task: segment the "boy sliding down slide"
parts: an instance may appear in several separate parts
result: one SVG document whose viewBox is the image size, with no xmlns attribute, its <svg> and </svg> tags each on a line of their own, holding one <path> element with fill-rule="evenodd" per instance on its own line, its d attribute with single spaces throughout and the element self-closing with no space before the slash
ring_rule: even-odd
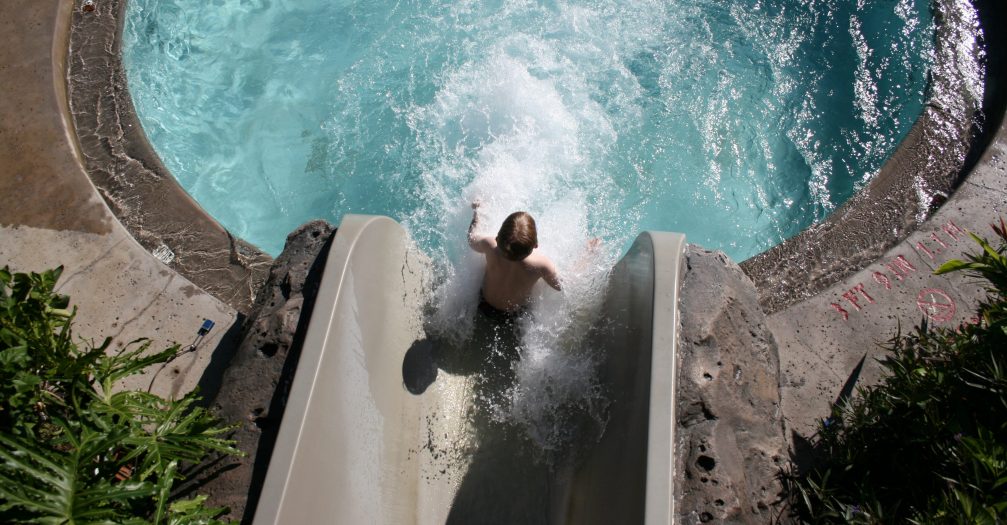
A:
<svg viewBox="0 0 1007 525">
<path fill-rule="evenodd" d="M 479 220 L 479 202 L 472 202 L 473 216 L 468 232 L 469 247 L 485 256 L 486 270 L 482 285 L 480 310 L 490 308 L 499 314 L 512 315 L 520 313 L 527 305 L 534 285 L 540 278 L 557 291 L 562 290 L 555 263 L 538 251 L 537 233 L 534 219 L 527 212 L 514 212 L 505 219 L 496 237 L 475 235 L 475 230 Z"/>
</svg>

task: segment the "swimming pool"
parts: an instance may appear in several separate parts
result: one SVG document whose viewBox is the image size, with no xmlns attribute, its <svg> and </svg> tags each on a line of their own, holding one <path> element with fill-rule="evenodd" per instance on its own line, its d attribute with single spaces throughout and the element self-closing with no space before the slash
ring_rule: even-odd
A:
<svg viewBox="0 0 1007 525">
<path fill-rule="evenodd" d="M 732 1 L 467 1 L 387 2 L 131 0 L 124 33 L 124 57 L 134 104 L 152 144 L 186 190 L 231 231 L 276 255 L 288 231 L 312 217 L 337 221 L 343 213 L 384 213 L 405 223 L 421 246 L 435 256 L 461 250 L 472 198 L 483 199 L 491 224 L 518 207 L 537 215 L 543 248 L 565 249 L 597 235 L 622 248 L 642 229 L 683 231 L 694 241 L 742 260 L 777 243 L 826 216 L 873 176 L 921 111 L 933 52 L 933 23 L 929 1 L 744 0 Z"/>
</svg>

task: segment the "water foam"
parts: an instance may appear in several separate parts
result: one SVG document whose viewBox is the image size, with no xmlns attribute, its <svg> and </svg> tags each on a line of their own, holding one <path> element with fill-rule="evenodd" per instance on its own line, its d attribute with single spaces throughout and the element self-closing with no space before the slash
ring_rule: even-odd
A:
<svg viewBox="0 0 1007 525">
<path fill-rule="evenodd" d="M 464 235 L 471 213 L 467 204 L 479 200 L 482 220 L 478 234 L 492 235 L 505 217 L 518 209 L 529 211 L 538 220 L 540 251 L 556 263 L 564 284 L 564 293 L 555 293 L 540 283 L 531 313 L 522 324 L 520 359 L 514 362 L 515 383 L 500 396 L 487 399 L 497 420 L 521 425 L 540 450 L 558 451 L 575 439 L 572 421 L 585 418 L 600 423 L 604 401 L 595 375 L 596 352 L 583 337 L 595 316 L 603 294 L 606 271 L 614 263 L 615 248 L 587 253 L 587 240 L 610 233 L 597 226 L 616 217 L 600 218 L 588 199 L 613 193 L 612 180 L 592 163 L 590 153 L 612 147 L 618 138 L 604 108 L 590 97 L 583 74 L 552 43 L 527 35 L 508 36 L 489 48 L 480 61 L 466 62 L 452 71 L 430 105 L 414 107 L 410 119 L 429 159 L 422 176 L 428 205 L 404 222 L 420 242 L 432 235 L 445 235 L 441 271 L 443 278 L 434 293 L 434 330 L 458 340 L 468 337 L 482 276 L 482 260 L 466 248 Z M 441 212 L 441 219 L 431 227 L 425 214 L 432 208 Z M 572 15 L 581 22 L 585 14 L 580 10 Z M 470 348 L 474 352 L 488 352 L 487 348 Z"/>
</svg>

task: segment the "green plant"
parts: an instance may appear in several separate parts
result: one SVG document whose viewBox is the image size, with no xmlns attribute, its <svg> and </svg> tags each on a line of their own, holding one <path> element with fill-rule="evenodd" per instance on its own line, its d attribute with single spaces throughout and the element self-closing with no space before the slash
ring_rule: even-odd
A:
<svg viewBox="0 0 1007 525">
<path fill-rule="evenodd" d="M 953 260 L 939 267 L 937 273 L 967 271 L 990 282 L 988 297 L 978 306 L 978 322 L 954 330 L 921 325 L 908 334 L 897 334 L 886 344 L 890 354 L 879 362 L 887 372 L 880 384 L 859 390 L 857 396 L 836 408 L 820 425 L 813 444 L 819 461 L 806 471 L 783 476 L 797 520 L 814 523 L 1000 523 L 1007 518 L 1007 359 L 1007 261 L 1007 230 L 1002 219 L 993 229 L 1001 241 L 998 249 L 973 234 L 982 251 L 965 261 Z"/>
<path fill-rule="evenodd" d="M 976 255 L 965 254 L 969 261 L 965 261 L 954 259 L 945 263 L 936 270 L 935 274 L 942 274 L 957 271 L 965 270 L 989 281 L 992 285 L 994 290 L 998 290 L 1001 295 L 1007 290 L 1007 257 L 1004 252 L 1007 248 L 1007 244 L 1001 243 L 1000 247 L 995 249 L 985 240 L 970 232 L 970 236 L 983 250 Z M 998 224 L 990 224 L 996 235 L 1003 240 L 1007 240 L 1007 224 L 1002 217 Z"/>
<path fill-rule="evenodd" d="M 77 310 L 67 310 L 69 299 L 53 292 L 62 268 L 37 274 L 12 273 L 6 268 L 0 269 L 0 523 L 139 523 L 202 524 L 221 523 L 217 518 L 226 510 L 205 508 L 204 497 L 172 502 L 172 492 L 184 466 L 197 464 L 212 453 L 241 454 L 224 436 L 231 428 L 220 426 L 191 393 L 178 400 L 168 400 L 147 392 L 117 391 L 112 387 L 122 379 L 173 358 L 180 351 L 178 346 L 150 354 L 149 340 L 136 340 L 114 353 L 109 353 L 110 339 L 97 345 L 75 342 L 71 327 Z"/>
</svg>

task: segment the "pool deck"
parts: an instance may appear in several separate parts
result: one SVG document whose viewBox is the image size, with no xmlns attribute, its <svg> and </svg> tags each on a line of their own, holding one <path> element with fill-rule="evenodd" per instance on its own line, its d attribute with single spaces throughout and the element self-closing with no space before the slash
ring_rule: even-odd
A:
<svg viewBox="0 0 1007 525">
<path fill-rule="evenodd" d="M 860 386 L 877 381 L 882 370 L 876 360 L 885 355 L 881 344 L 893 337 L 900 328 L 904 334 L 925 318 L 930 326 L 955 327 L 972 320 L 978 301 L 986 296 L 981 283 L 961 272 L 940 276 L 933 275 L 933 270 L 951 258 L 965 259 L 964 253 L 974 253 L 979 249 L 966 230 L 991 240 L 996 237 L 988 224 L 1007 216 L 1007 126 L 1000 124 L 997 134 L 977 165 L 948 201 L 928 220 L 904 240 L 871 264 L 814 296 L 769 316 L 768 324 L 779 346 L 781 377 L 781 403 L 788 429 L 807 437 L 814 433 L 818 421 L 829 415 L 829 407 L 839 396 L 846 384 Z M 858 365 L 863 357 L 863 367 L 858 371 Z"/>
<path fill-rule="evenodd" d="M 0 81 L 5 96 L 0 97 L 0 266 L 8 265 L 15 271 L 40 271 L 63 264 L 65 269 L 57 290 L 71 296 L 71 304 L 79 308 L 75 332 L 81 338 L 98 341 L 111 336 L 115 348 L 141 337 L 151 338 L 153 351 L 177 342 L 185 346 L 192 342 L 204 318 L 217 324 L 196 351 L 181 356 L 155 378 L 153 392 L 168 396 L 180 396 L 197 385 L 225 337 L 234 335 L 238 311 L 209 294 L 162 263 L 136 241 L 113 214 L 84 171 L 82 159 L 68 116 L 64 63 L 72 1 L 38 0 L 7 9 L 0 23 Z M 146 389 L 152 380 L 149 376 L 133 376 L 120 386 Z"/>
</svg>

